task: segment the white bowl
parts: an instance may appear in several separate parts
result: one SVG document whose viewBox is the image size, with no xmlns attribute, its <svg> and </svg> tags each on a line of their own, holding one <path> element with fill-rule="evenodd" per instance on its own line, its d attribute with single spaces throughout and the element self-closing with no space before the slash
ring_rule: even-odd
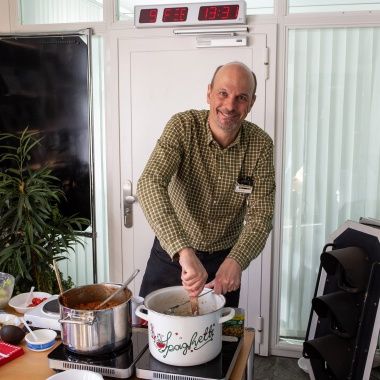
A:
<svg viewBox="0 0 380 380">
<path fill-rule="evenodd" d="M 0 315 L 0 327 L 3 325 L 13 325 L 18 326 L 22 323 L 21 322 L 20 318 L 12 314 L 2 313 Z"/>
<path fill-rule="evenodd" d="M 30 350 L 39 352 L 48 350 L 49 349 L 54 345 L 57 334 L 56 331 L 48 329 L 42 329 L 38 330 L 32 331 L 37 338 L 37 341 L 35 338 L 31 333 L 28 333 L 25 337 L 25 339 L 27 343 L 27 345 Z"/>
<path fill-rule="evenodd" d="M 32 307 L 27 307 L 25 303 L 28 299 L 29 295 L 29 291 L 28 293 L 22 293 L 16 296 L 11 298 L 8 303 L 11 307 L 15 309 L 18 313 L 23 314 L 27 311 L 32 309 L 36 306 Z M 30 304 L 33 298 L 50 298 L 52 295 L 48 293 L 34 291 L 30 300 Z"/>
<path fill-rule="evenodd" d="M 306 373 L 308 373 L 308 370 L 305 358 L 303 357 L 301 357 L 298 361 L 298 365 L 300 369 L 301 369 Z"/>
<path fill-rule="evenodd" d="M 104 379 L 102 375 L 98 373 L 90 371 L 84 370 L 70 369 L 63 372 L 58 373 L 52 376 L 45 380 L 99 380 Z"/>
</svg>

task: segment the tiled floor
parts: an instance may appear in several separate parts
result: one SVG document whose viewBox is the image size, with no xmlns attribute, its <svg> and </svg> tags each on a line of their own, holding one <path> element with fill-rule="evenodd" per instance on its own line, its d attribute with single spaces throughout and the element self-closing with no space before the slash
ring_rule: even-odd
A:
<svg viewBox="0 0 380 380">
<path fill-rule="evenodd" d="M 287 358 L 271 356 L 272 357 L 263 357 L 255 355 L 254 360 L 254 380 L 310 380 L 309 375 L 299 368 L 298 363 L 298 359 Z M 370 380 L 380 380 L 380 367 L 376 367 L 372 372 Z"/>
<path fill-rule="evenodd" d="M 271 356 L 269 357 L 264 357 L 255 355 L 254 360 L 254 380 L 308 380 L 310 379 L 309 375 L 300 369 L 298 365 L 298 359 L 287 358 Z"/>
</svg>

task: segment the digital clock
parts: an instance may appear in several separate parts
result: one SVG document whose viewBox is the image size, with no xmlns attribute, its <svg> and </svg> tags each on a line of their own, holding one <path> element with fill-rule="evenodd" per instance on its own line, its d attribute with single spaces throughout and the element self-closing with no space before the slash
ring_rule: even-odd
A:
<svg viewBox="0 0 380 380">
<path fill-rule="evenodd" d="M 213 25 L 236 24 L 245 24 L 246 16 L 246 6 L 245 1 L 238 0 L 236 1 L 218 1 L 205 3 L 160 5 L 144 6 L 135 6 L 134 11 L 134 24 L 136 28 L 157 27 L 186 26 L 203 25 L 201 26 Z"/>
<path fill-rule="evenodd" d="M 239 10 L 239 5 L 229 5 L 217 6 L 213 5 L 211 6 L 201 6 L 199 11 L 198 18 L 199 21 L 212 21 L 217 20 L 215 21 L 228 20 L 235 20 L 238 18 Z"/>
</svg>

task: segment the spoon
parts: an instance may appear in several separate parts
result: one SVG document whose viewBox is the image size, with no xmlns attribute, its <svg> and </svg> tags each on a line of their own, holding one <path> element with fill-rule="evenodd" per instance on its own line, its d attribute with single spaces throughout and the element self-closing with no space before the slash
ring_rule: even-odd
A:
<svg viewBox="0 0 380 380">
<path fill-rule="evenodd" d="M 30 301 L 33 295 L 33 292 L 35 288 L 33 285 L 30 290 L 29 294 L 25 302 L 25 307 L 28 307 L 30 305 Z"/>
<path fill-rule="evenodd" d="M 58 268 L 57 265 L 56 260 L 53 260 L 53 264 L 56 276 L 60 291 L 60 295 L 62 296 L 63 292 L 62 284 L 61 281 Z"/>
<path fill-rule="evenodd" d="M 37 342 L 38 342 L 39 339 L 38 338 L 34 333 L 26 322 L 24 318 L 22 317 L 20 317 L 20 318 L 24 325 L 31 334 L 33 337 L 36 343 Z"/>
<path fill-rule="evenodd" d="M 62 300 L 62 303 L 64 307 L 67 307 L 66 298 L 63 294 L 63 289 L 60 277 L 60 273 L 57 265 L 56 260 L 53 260 L 53 264 L 56 276 L 56 277 L 60 291 L 60 295 Z"/>
<path fill-rule="evenodd" d="M 198 297 L 196 296 L 189 296 L 190 305 L 191 307 L 191 311 L 192 315 L 197 315 L 199 314 L 198 305 Z"/>
<path fill-rule="evenodd" d="M 137 269 L 134 272 L 126 281 L 117 291 L 113 293 L 105 300 L 93 309 L 97 310 L 99 309 L 112 299 L 115 296 L 127 287 L 127 286 L 136 276 L 139 272 L 141 270 Z"/>
</svg>

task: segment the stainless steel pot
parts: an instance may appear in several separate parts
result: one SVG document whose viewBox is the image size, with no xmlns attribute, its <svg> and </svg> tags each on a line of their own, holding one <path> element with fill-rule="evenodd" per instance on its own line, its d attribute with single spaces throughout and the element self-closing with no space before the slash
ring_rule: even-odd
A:
<svg viewBox="0 0 380 380">
<path fill-rule="evenodd" d="M 82 354 L 101 354 L 113 351 L 127 344 L 131 338 L 132 329 L 131 324 L 131 301 L 132 293 L 129 289 L 125 289 L 113 298 L 111 302 L 116 302 L 120 305 L 114 307 L 100 310 L 78 310 L 74 307 L 81 303 L 97 302 L 106 300 L 113 293 L 123 285 L 111 283 L 103 283 L 101 284 L 87 285 L 74 288 L 65 292 L 58 298 L 60 310 L 60 317 L 62 341 L 70 351 Z"/>
<path fill-rule="evenodd" d="M 140 305 L 135 312 L 138 317 L 148 321 L 149 347 L 150 352 L 155 359 L 164 363 L 177 366 L 193 366 L 205 363 L 213 359 L 220 353 L 222 346 L 222 323 L 233 318 L 235 314 L 235 309 L 228 307 L 223 307 L 225 303 L 225 297 L 211 292 L 199 299 L 199 315 L 191 315 L 189 304 L 181 306 L 176 310 L 177 315 L 167 315 L 163 312 L 170 307 L 189 299 L 188 293 L 181 285 L 157 290 L 146 296 L 144 300 L 144 305 Z M 203 292 L 209 292 L 206 288 Z"/>
</svg>

